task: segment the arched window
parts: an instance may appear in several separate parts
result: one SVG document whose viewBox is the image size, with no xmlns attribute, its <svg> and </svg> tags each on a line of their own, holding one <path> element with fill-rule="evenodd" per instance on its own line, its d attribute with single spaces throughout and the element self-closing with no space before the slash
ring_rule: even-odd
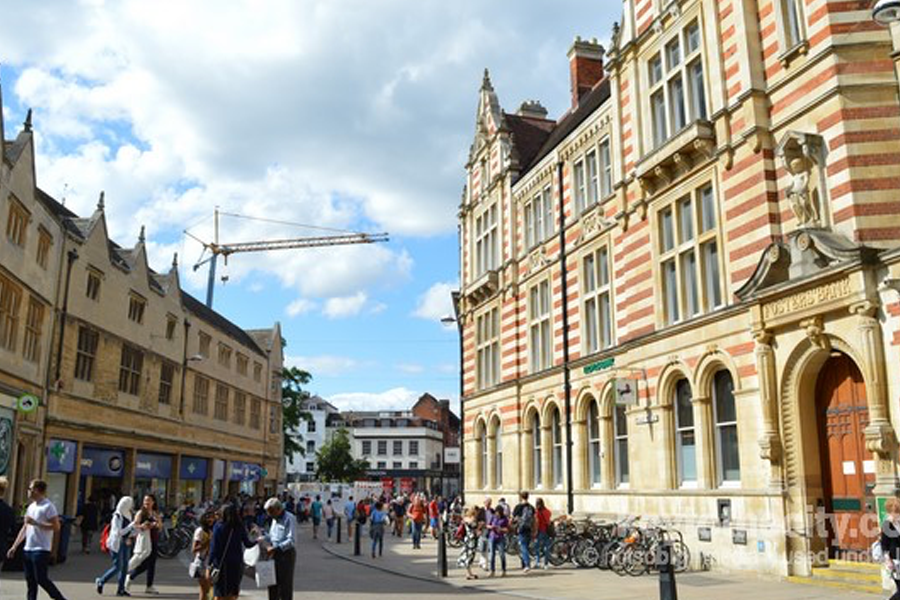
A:
<svg viewBox="0 0 900 600">
<path fill-rule="evenodd" d="M 687 379 L 680 379 L 675 386 L 675 432 L 676 436 L 675 443 L 678 484 L 680 486 L 686 483 L 696 482 L 697 478 L 696 459 L 696 444 L 691 387 Z"/>
<path fill-rule="evenodd" d="M 492 421 L 491 426 L 491 435 L 493 439 L 494 447 L 494 454 L 493 458 L 494 462 L 495 474 L 494 488 L 498 489 L 502 488 L 502 451 L 501 424 L 499 418 L 495 417 Z"/>
<path fill-rule="evenodd" d="M 488 484 L 488 458 L 487 433 L 485 425 L 482 423 L 480 427 L 479 439 L 480 451 L 480 483 L 482 488 L 487 488 Z"/>
<path fill-rule="evenodd" d="M 717 474 L 719 482 L 740 482 L 740 467 L 737 422 L 734 394 L 734 387 L 731 375 L 727 370 L 720 370 L 715 374 L 713 382 L 713 406 L 714 416 Z"/>
<path fill-rule="evenodd" d="M 562 428 L 559 408 L 554 408 L 552 415 L 552 442 L 553 446 L 552 463 L 553 485 L 556 487 L 561 487 L 563 483 L 563 443 Z"/>
<path fill-rule="evenodd" d="M 628 484 L 629 480 L 628 439 L 628 430 L 626 406 L 615 406 L 614 431 L 615 444 L 614 445 L 614 453 L 616 477 L 616 485 Z"/>
<path fill-rule="evenodd" d="M 540 417 L 536 412 L 532 422 L 532 440 L 533 446 L 532 475 L 533 487 L 538 488 L 542 483 L 541 454 L 541 434 Z"/>
<path fill-rule="evenodd" d="M 588 452 L 589 455 L 588 460 L 590 475 L 590 483 L 592 486 L 601 484 L 601 450 L 600 427 L 600 414 L 598 402 L 593 399 L 590 404 L 588 430 L 589 437 Z"/>
</svg>

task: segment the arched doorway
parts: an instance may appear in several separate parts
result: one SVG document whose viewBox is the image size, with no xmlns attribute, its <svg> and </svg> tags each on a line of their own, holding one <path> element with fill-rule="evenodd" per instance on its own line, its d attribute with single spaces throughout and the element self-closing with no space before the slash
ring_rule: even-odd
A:
<svg viewBox="0 0 900 600">
<path fill-rule="evenodd" d="M 826 513 L 833 516 L 826 521 L 829 556 L 851 558 L 857 553 L 864 554 L 879 533 L 873 490 L 875 483 L 874 456 L 866 450 L 864 432 L 869 420 L 865 384 L 858 366 L 846 354 L 834 353 L 822 366 L 816 382 L 816 418 L 818 435 L 824 505 Z"/>
</svg>

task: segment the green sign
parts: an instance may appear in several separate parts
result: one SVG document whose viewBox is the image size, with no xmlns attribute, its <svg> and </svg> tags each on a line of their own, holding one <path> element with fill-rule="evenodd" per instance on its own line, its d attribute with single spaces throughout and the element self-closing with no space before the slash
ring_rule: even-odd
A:
<svg viewBox="0 0 900 600">
<path fill-rule="evenodd" d="M 262 468 L 261 471 L 261 475 L 262 477 L 266 477 L 268 474 L 268 470 L 264 468 Z"/>
<path fill-rule="evenodd" d="M 35 411 L 38 407 L 40 403 L 39 398 L 31 394 L 24 394 L 18 398 L 17 405 L 17 410 L 24 413 L 29 413 Z"/>
<path fill-rule="evenodd" d="M 610 357 L 591 364 L 584 367 L 583 371 L 586 375 L 607 370 L 614 366 L 615 362 L 615 357 Z"/>
</svg>

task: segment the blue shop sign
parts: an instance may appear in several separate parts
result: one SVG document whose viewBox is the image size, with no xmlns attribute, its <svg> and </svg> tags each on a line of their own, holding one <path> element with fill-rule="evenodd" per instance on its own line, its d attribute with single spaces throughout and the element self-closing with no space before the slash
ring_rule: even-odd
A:
<svg viewBox="0 0 900 600">
<path fill-rule="evenodd" d="M 205 480 L 207 477 L 208 467 L 208 463 L 207 459 L 194 457 L 182 456 L 180 466 L 180 480 Z"/>
<path fill-rule="evenodd" d="M 172 456 L 154 454 L 138 453 L 135 468 L 135 477 L 143 479 L 170 479 L 172 470 Z"/>
<path fill-rule="evenodd" d="M 229 467 L 229 479 L 232 481 L 258 481 L 260 478 L 261 467 L 259 465 L 237 461 L 231 461 Z"/>
<path fill-rule="evenodd" d="M 82 449 L 81 472 L 82 475 L 87 475 L 118 478 L 123 476 L 124 468 L 124 455 L 123 451 L 100 448 L 86 447 Z"/>
<path fill-rule="evenodd" d="M 47 448 L 47 471 L 54 473 L 71 473 L 75 471 L 75 466 L 77 450 L 76 442 L 65 440 L 51 439 Z"/>
</svg>

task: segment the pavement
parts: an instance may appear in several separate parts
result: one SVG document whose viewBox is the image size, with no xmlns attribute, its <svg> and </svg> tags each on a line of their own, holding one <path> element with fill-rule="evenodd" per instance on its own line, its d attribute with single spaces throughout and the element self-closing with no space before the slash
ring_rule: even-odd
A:
<svg viewBox="0 0 900 600">
<path fill-rule="evenodd" d="M 509 575 L 505 578 L 484 579 L 466 582 L 464 571 L 455 566 L 458 551 L 451 549 L 448 554 L 449 578 L 442 580 L 436 578 L 436 542 L 426 539 L 421 550 L 413 550 L 410 541 L 386 536 L 383 558 L 372 559 L 368 554 L 368 538 L 363 538 L 363 556 L 354 558 L 352 544 L 312 540 L 309 527 L 300 527 L 294 598 L 366 600 L 411 597 L 444 600 L 463 597 L 469 600 L 501 600 L 505 598 L 527 598 L 532 600 L 571 599 L 649 600 L 659 598 L 658 583 L 655 577 L 624 578 L 594 569 L 561 568 L 522 574 L 517 557 L 509 557 Z M 877 596 L 715 572 L 678 575 L 678 595 L 681 600 L 739 600 L 764 598 L 768 600 L 871 600 Z M 93 580 L 109 564 L 109 557 L 98 552 L 82 556 L 76 539 L 66 563 L 51 568 L 50 576 L 69 600 L 98 600 Z M 189 556 L 185 553 L 175 559 L 158 561 L 155 586 L 160 593 L 157 597 L 144 594 L 144 575 L 132 587 L 132 596 L 173 600 L 195 600 L 199 589 L 187 575 Z M 0 600 L 25 599 L 25 584 L 22 572 L 1 572 L 0 577 Z M 241 599 L 267 600 L 267 591 L 257 589 L 251 579 L 244 579 Z M 110 581 L 103 596 L 114 598 L 115 585 Z M 42 590 L 38 598 L 48 598 Z"/>
</svg>

